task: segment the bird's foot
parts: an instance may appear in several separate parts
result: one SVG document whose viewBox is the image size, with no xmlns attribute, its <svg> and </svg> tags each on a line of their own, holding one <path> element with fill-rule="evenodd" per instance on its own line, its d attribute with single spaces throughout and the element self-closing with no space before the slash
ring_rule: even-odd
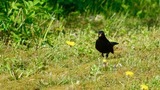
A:
<svg viewBox="0 0 160 90">
<path fill-rule="evenodd" d="M 102 53 L 102 57 L 104 57 L 104 53 Z"/>
<path fill-rule="evenodd" d="M 106 58 L 108 58 L 108 53 L 106 53 Z"/>
</svg>

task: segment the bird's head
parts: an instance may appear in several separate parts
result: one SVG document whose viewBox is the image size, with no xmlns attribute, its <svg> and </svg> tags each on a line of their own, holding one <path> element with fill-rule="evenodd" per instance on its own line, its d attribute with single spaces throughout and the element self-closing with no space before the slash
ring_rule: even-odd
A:
<svg viewBox="0 0 160 90">
<path fill-rule="evenodd" d="M 98 37 L 101 38 L 105 37 L 105 35 L 103 31 L 99 31 L 98 33 Z"/>
</svg>

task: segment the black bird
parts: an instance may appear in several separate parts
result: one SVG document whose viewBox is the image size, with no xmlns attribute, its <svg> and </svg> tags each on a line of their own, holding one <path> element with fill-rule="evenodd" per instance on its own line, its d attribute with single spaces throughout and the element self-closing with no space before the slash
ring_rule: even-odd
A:
<svg viewBox="0 0 160 90">
<path fill-rule="evenodd" d="M 99 31 L 98 34 L 98 40 L 97 38 L 95 47 L 100 53 L 101 51 L 103 58 L 105 53 L 106 53 L 106 58 L 107 58 L 109 53 L 111 52 L 113 54 L 114 53 L 113 46 L 119 44 L 116 42 L 110 42 L 105 36 L 104 32 L 103 31 Z"/>
</svg>

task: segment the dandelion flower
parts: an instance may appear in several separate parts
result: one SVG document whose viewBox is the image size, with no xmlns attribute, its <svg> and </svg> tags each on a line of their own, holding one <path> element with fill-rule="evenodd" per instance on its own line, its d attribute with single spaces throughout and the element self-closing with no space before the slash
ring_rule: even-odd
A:
<svg viewBox="0 0 160 90">
<path fill-rule="evenodd" d="M 107 60 L 105 59 L 103 59 L 103 67 L 107 67 L 108 65 Z"/>
<path fill-rule="evenodd" d="M 134 73 L 130 71 L 127 71 L 125 72 L 126 76 L 132 77 L 134 74 Z"/>
<path fill-rule="evenodd" d="M 66 41 L 67 44 L 71 46 L 74 46 L 75 44 L 75 42 L 70 41 Z"/>
<path fill-rule="evenodd" d="M 103 63 L 106 63 L 108 61 L 105 59 L 103 59 Z"/>
<path fill-rule="evenodd" d="M 149 90 L 147 85 L 143 84 L 141 86 L 141 90 Z"/>
</svg>

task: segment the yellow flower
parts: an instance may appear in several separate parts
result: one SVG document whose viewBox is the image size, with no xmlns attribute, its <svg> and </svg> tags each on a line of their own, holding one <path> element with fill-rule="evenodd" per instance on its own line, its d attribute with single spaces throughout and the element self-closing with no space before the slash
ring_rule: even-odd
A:
<svg viewBox="0 0 160 90">
<path fill-rule="evenodd" d="M 141 86 L 141 90 L 149 90 L 147 85 L 143 84 Z"/>
<path fill-rule="evenodd" d="M 103 63 L 106 63 L 108 61 L 105 59 L 103 59 Z"/>
<path fill-rule="evenodd" d="M 125 72 L 126 76 L 130 76 L 131 78 L 134 74 L 134 73 L 130 71 L 127 71 Z"/>
<path fill-rule="evenodd" d="M 71 46 L 74 46 L 75 44 L 75 42 L 70 41 L 66 41 L 67 44 Z"/>
<path fill-rule="evenodd" d="M 108 63 L 106 59 L 104 57 L 103 62 L 103 67 L 107 67 L 108 65 Z"/>
</svg>

